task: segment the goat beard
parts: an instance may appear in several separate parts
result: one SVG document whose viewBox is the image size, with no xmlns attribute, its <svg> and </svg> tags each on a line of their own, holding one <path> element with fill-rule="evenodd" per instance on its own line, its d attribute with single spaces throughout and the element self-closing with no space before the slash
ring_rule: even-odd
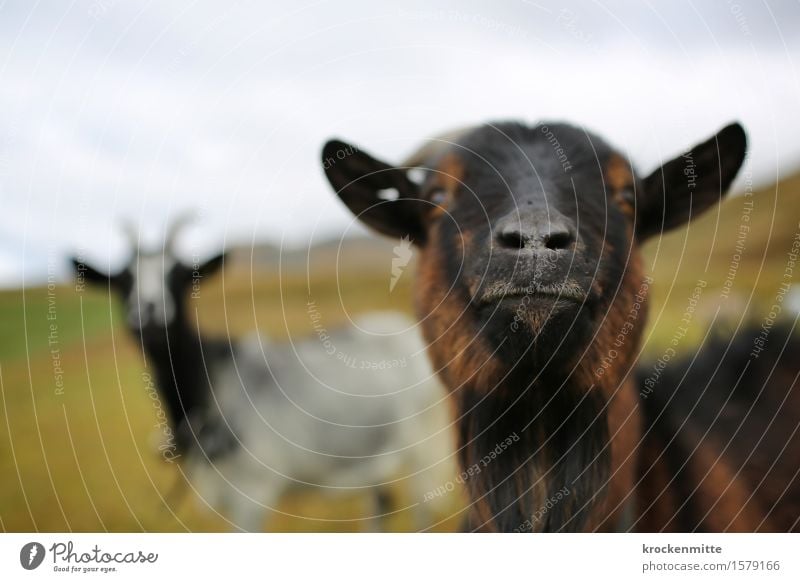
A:
<svg viewBox="0 0 800 582">
<path fill-rule="evenodd" d="M 507 368 L 529 368 L 532 373 L 538 374 L 547 368 L 557 368 L 556 372 L 574 367 L 591 343 L 596 327 L 591 306 L 572 304 L 529 305 L 513 311 L 497 310 L 479 325 L 483 336 Z"/>
<path fill-rule="evenodd" d="M 498 385 L 493 392 L 473 390 L 466 386 L 455 398 L 459 422 L 460 458 L 472 502 L 470 527 L 477 530 L 507 532 L 530 532 L 582 531 L 586 528 L 594 507 L 603 496 L 610 471 L 609 437 L 604 399 L 599 390 L 577 390 L 569 381 L 550 385 L 548 390 L 543 389 L 542 381 L 529 382 L 522 390 L 508 390 Z M 512 445 L 497 447 L 510 439 Z"/>
<path fill-rule="evenodd" d="M 584 531 L 597 504 L 604 496 L 610 470 L 609 434 L 605 397 L 600 389 L 590 388 L 592 375 L 587 375 L 587 362 L 595 361 L 593 338 L 593 318 L 581 308 L 556 312 L 529 311 L 513 326 L 515 313 L 506 309 L 493 311 L 491 315 L 476 310 L 453 308 L 446 310 L 429 307 L 437 304 L 424 295 L 417 308 L 429 346 L 428 352 L 452 396 L 457 420 L 461 470 L 471 500 L 470 529 L 489 531 Z"/>
</svg>

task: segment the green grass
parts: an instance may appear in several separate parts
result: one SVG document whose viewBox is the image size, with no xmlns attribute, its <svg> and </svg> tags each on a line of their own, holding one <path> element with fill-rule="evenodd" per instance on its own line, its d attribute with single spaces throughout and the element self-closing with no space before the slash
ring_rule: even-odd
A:
<svg viewBox="0 0 800 582">
<path fill-rule="evenodd" d="M 21 291 L 0 291 L 0 320 L 3 326 L 3 332 L 0 336 L 0 361 L 22 357 L 37 350 L 46 350 L 52 325 L 56 324 L 58 340 L 68 344 L 80 338 L 84 330 L 90 334 L 105 326 L 108 327 L 110 309 L 117 307 L 114 301 L 111 306 L 105 296 L 100 294 L 91 294 L 80 297 L 69 289 L 58 287 L 49 288 L 42 287 Z"/>
</svg>

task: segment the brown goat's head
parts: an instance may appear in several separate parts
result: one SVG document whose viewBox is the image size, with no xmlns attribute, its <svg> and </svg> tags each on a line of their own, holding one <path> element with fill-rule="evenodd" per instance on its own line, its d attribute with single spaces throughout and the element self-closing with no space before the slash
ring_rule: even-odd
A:
<svg viewBox="0 0 800 582">
<path fill-rule="evenodd" d="M 323 149 L 323 165 L 330 183 L 350 210 L 369 227 L 393 237 L 410 236 L 420 251 L 415 302 L 433 361 L 455 398 L 463 465 L 468 466 L 511 432 L 518 432 L 523 442 L 469 484 L 478 522 L 503 531 L 518 528 L 554 490 L 566 485 L 576 493 L 531 530 L 582 529 L 599 490 L 606 487 L 613 463 L 607 446 L 620 412 L 606 406 L 618 393 L 638 347 L 642 316 L 612 368 L 598 377 L 598 365 L 623 325 L 643 282 L 639 246 L 646 239 L 684 223 L 720 202 L 743 162 L 747 143 L 743 128 L 735 123 L 643 178 L 637 176 L 624 155 L 584 129 L 558 123 L 529 126 L 516 123 L 489 124 L 426 145 L 405 164 L 387 164 L 342 141 L 329 141 Z"/>
<path fill-rule="evenodd" d="M 412 180 L 412 168 L 382 163 L 355 147 L 336 140 L 326 144 L 323 154 L 326 175 L 341 198 L 360 220 L 378 231 L 395 237 L 410 236 L 420 250 L 419 282 L 416 295 L 419 314 L 429 341 L 434 342 L 454 326 L 469 340 L 476 340 L 502 359 L 517 360 L 522 350 L 535 343 L 531 357 L 549 358 L 557 345 L 562 353 L 578 354 L 613 308 L 628 270 L 637 263 L 638 243 L 653 235 L 683 223 L 717 203 L 737 173 L 745 154 L 745 134 L 738 124 L 728 126 L 711 138 L 642 179 L 636 177 L 625 156 L 583 129 L 556 123 L 530 127 L 515 123 L 483 125 L 437 147 L 427 146 L 413 163 L 422 179 Z M 457 354 L 434 352 L 434 358 L 445 371 Z"/>
</svg>

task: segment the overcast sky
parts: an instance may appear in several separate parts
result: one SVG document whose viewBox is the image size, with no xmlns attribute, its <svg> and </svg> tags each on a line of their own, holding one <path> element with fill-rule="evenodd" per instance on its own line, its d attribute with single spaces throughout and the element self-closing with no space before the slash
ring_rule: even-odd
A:
<svg viewBox="0 0 800 582">
<path fill-rule="evenodd" d="M 383 158 L 398 160 L 426 137 L 454 127 L 497 119 L 562 119 L 586 126 L 623 148 L 643 172 L 735 119 L 743 121 L 752 140 L 748 169 L 759 183 L 769 182 L 800 167 L 800 76 L 800 5 L 795 2 L 674 2 L 414 1 L 222 2 L 135 2 L 131 0 L 45 1 L 13 0 L 0 5 L 0 286 L 40 283 L 49 268 L 64 275 L 67 252 L 79 250 L 95 262 L 119 264 L 127 251 L 117 223 L 123 217 L 142 227 L 145 238 L 157 238 L 166 220 L 186 209 L 197 209 L 202 218 L 184 240 L 184 249 L 203 254 L 227 244 L 271 241 L 295 246 L 352 230 L 350 216 L 332 195 L 317 161 L 322 142 L 335 135 L 357 143 Z"/>
</svg>

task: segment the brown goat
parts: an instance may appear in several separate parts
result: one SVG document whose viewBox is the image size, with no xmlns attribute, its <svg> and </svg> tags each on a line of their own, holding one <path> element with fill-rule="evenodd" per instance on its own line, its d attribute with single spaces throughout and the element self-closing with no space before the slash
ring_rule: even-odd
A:
<svg viewBox="0 0 800 582">
<path fill-rule="evenodd" d="M 647 285 L 639 247 L 647 239 L 686 222 L 720 202 L 745 159 L 746 139 L 743 128 L 735 123 L 640 179 L 624 156 L 596 136 L 570 125 L 501 123 L 484 125 L 423 147 L 407 164 L 393 167 L 342 141 L 329 141 L 323 149 L 323 164 L 330 183 L 350 210 L 367 225 L 391 237 L 410 236 L 420 251 L 414 301 L 433 363 L 447 385 L 454 404 L 461 462 L 471 500 L 470 529 L 488 531 L 576 531 L 667 528 L 670 515 L 659 515 L 656 475 L 669 473 L 664 456 L 641 450 L 648 445 L 634 366 L 646 317 Z M 636 494 L 643 485 L 651 486 L 650 503 L 642 503 Z M 749 520 L 741 528 L 757 529 L 757 521 Z M 691 530 L 691 519 L 673 527 Z M 707 458 L 705 470 L 716 467 L 714 458 Z"/>
</svg>

